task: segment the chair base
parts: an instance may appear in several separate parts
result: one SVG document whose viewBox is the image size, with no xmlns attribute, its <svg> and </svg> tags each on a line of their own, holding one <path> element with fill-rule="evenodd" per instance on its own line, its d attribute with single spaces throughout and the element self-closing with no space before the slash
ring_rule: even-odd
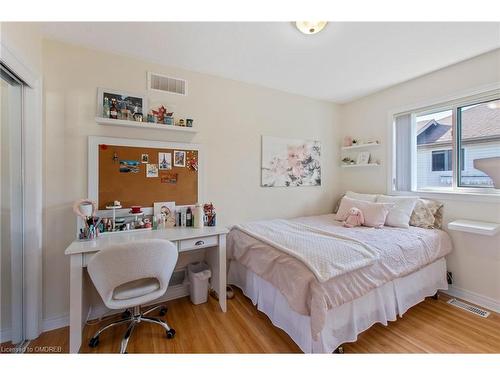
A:
<svg viewBox="0 0 500 375">
<path fill-rule="evenodd" d="M 120 353 L 125 355 L 129 339 L 130 339 L 136 325 L 142 322 L 153 323 L 161 326 L 166 330 L 166 339 L 172 339 L 175 335 L 175 330 L 168 325 L 164 320 L 152 317 L 147 317 L 146 315 L 160 308 L 160 316 L 165 315 L 167 311 L 166 306 L 160 305 L 149 309 L 143 313 L 141 313 L 141 307 L 139 306 L 134 307 L 132 313 L 128 310 L 122 314 L 122 319 L 111 323 L 99 329 L 89 341 L 89 347 L 97 347 L 99 343 L 99 337 L 101 333 L 111 327 L 123 324 L 128 323 L 128 327 L 122 339 L 120 347 Z"/>
</svg>

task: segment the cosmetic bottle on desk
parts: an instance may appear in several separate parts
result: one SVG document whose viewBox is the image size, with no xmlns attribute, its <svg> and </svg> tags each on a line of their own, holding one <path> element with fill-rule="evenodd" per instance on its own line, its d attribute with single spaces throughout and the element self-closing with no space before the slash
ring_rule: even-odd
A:
<svg viewBox="0 0 500 375">
<path fill-rule="evenodd" d="M 192 225 L 196 228 L 202 228 L 204 225 L 204 212 L 202 207 L 201 204 L 197 203 L 195 206 L 194 215 L 194 225 Z"/>
</svg>

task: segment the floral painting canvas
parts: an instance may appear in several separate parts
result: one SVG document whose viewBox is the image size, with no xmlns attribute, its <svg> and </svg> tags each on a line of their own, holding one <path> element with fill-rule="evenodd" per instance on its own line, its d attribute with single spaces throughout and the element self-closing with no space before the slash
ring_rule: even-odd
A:
<svg viewBox="0 0 500 375">
<path fill-rule="evenodd" d="M 319 141 L 301 140 L 264 136 L 262 138 L 262 162 L 261 185 L 265 187 L 287 187 L 310 186 L 321 186 L 321 165 L 320 161 L 321 149 L 321 145 Z"/>
</svg>

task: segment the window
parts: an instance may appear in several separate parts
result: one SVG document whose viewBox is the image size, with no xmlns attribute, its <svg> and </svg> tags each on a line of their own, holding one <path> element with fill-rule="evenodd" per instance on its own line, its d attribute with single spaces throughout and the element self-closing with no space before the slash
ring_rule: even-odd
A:
<svg viewBox="0 0 500 375">
<path fill-rule="evenodd" d="M 457 109 L 457 126 L 458 142 L 460 146 L 468 150 L 467 157 L 462 157 L 461 161 L 466 167 L 459 172 L 458 187 L 485 187 L 489 188 L 493 187 L 493 181 L 485 172 L 475 168 L 475 161 L 481 159 L 495 157 L 500 157 L 500 99 L 461 107 Z"/>
<path fill-rule="evenodd" d="M 432 171 L 451 171 L 452 169 L 452 150 L 444 150 L 440 151 L 432 151 Z"/>
<path fill-rule="evenodd" d="M 432 171 L 452 171 L 452 149 L 446 150 L 432 151 Z M 464 170 L 464 150 L 462 147 L 461 151 L 462 155 L 460 159 L 461 161 L 461 170 Z"/>
<path fill-rule="evenodd" d="M 429 109 L 417 110 L 394 116 L 394 134 L 392 190 L 399 191 L 434 190 L 443 191 L 473 191 L 496 192 L 492 179 L 488 174 L 488 168 L 484 167 L 482 159 L 500 156 L 500 93 L 474 99 L 457 101 Z"/>
</svg>

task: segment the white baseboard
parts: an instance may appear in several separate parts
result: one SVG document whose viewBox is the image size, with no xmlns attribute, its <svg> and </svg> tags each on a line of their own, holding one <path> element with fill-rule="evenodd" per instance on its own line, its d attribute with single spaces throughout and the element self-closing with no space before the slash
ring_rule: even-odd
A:
<svg viewBox="0 0 500 375">
<path fill-rule="evenodd" d="M 42 325 L 42 331 L 44 332 L 49 331 L 60 328 L 65 327 L 69 325 L 69 314 L 65 314 L 67 315 L 63 315 L 49 318 L 43 320 Z"/>
<path fill-rule="evenodd" d="M 166 294 L 162 297 L 150 303 L 152 305 L 183 297 L 189 295 L 189 284 L 182 284 L 169 287 Z M 46 319 L 43 320 L 42 327 L 42 331 L 44 332 L 64 327 L 69 326 L 69 314 Z M 104 305 L 98 305 L 93 307 L 88 318 L 91 320 L 118 313 L 120 310 L 110 310 Z M 3 331 L 0 336 L 3 340 Z M 10 330 L 9 333 L 9 341 L 10 339 Z"/>
<path fill-rule="evenodd" d="M 445 293 L 451 296 L 456 297 L 490 310 L 495 312 L 500 313 L 500 301 L 498 301 L 489 297 L 485 296 L 457 287 L 450 285 L 448 289 Z"/>
</svg>

